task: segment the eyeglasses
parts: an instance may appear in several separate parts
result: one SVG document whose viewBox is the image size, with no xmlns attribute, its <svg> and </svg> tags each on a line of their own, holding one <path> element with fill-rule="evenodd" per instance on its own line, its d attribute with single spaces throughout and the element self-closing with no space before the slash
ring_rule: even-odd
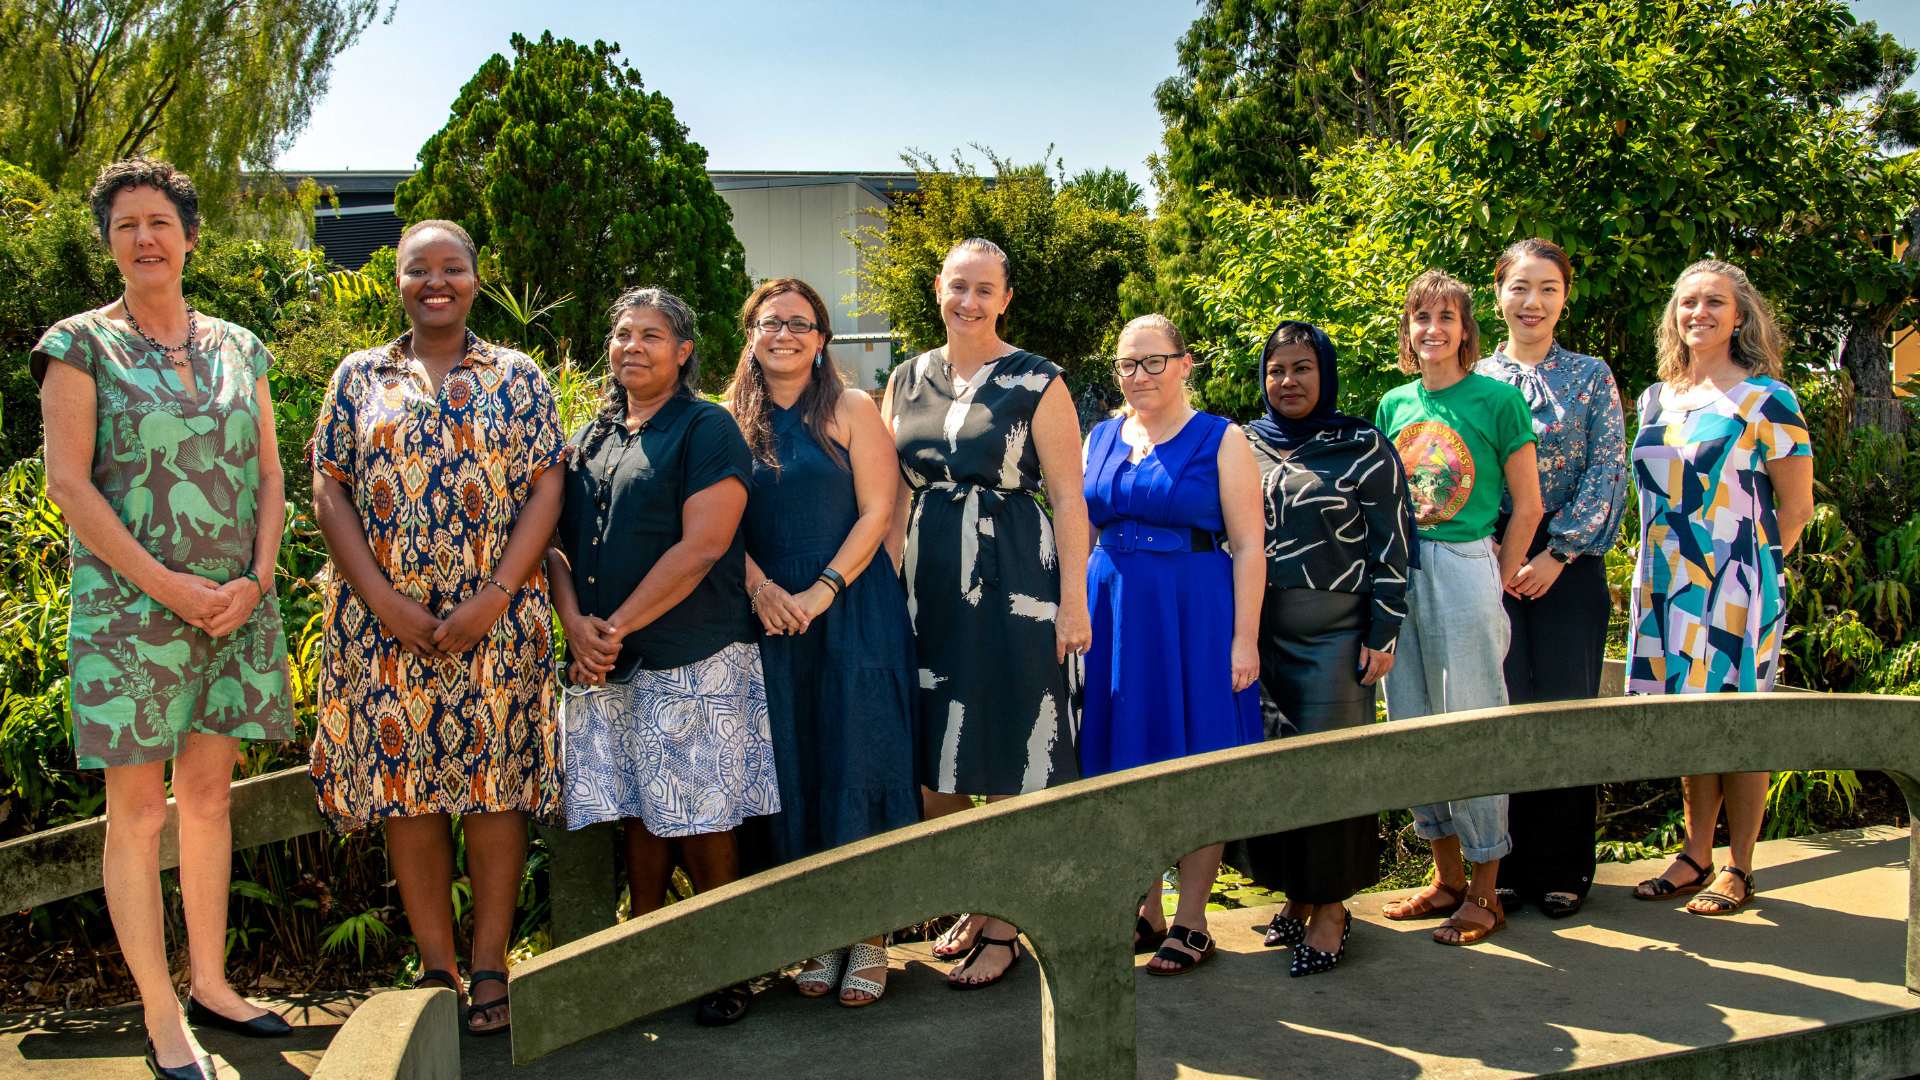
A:
<svg viewBox="0 0 1920 1080">
<path fill-rule="evenodd" d="M 1164 372 L 1168 363 L 1181 354 L 1152 354 L 1140 357 L 1120 357 L 1112 360 L 1112 367 L 1117 377 L 1124 378 L 1132 376 L 1138 371 L 1144 370 L 1148 375 L 1158 375 Z"/>
<path fill-rule="evenodd" d="M 770 335 L 778 333 L 783 327 L 796 336 L 808 334 L 818 328 L 818 324 L 807 319 L 798 317 L 783 319 L 769 316 L 758 320 L 754 325 L 761 332 Z"/>
</svg>

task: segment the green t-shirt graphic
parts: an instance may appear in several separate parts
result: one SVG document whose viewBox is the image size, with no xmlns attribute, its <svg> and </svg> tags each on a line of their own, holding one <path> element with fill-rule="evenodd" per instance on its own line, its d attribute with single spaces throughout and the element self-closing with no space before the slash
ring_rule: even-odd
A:
<svg viewBox="0 0 1920 1080">
<path fill-rule="evenodd" d="M 1521 393 L 1509 384 L 1477 374 L 1471 374 L 1447 389 L 1430 393 L 1419 380 L 1398 387 L 1384 396 L 1376 413 L 1376 425 L 1392 439 L 1404 465 L 1420 537 L 1431 540 L 1462 543 L 1490 536 L 1499 513 L 1504 487 L 1503 463 L 1514 451 L 1535 440 L 1529 410 Z"/>
</svg>

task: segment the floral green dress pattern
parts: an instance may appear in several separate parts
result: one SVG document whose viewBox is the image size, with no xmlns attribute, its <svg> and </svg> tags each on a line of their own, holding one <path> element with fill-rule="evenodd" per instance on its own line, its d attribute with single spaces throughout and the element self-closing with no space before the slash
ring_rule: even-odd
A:
<svg viewBox="0 0 1920 1080">
<path fill-rule="evenodd" d="M 391 816 L 524 810 L 545 821 L 558 818 L 560 790 L 550 603 L 544 574 L 537 569 L 487 635 L 468 654 L 429 663 L 406 651 L 344 579 L 335 574 L 326 587 L 318 720 L 309 762 L 322 813 L 342 832 Z M 349 488 L 376 563 L 396 589 L 442 619 L 486 585 L 539 476 L 564 453 L 557 412 L 547 380 L 530 357 L 469 335 L 466 355 L 443 379 L 436 394 L 424 369 L 407 355 L 407 338 L 350 356 L 337 368 L 317 421 L 311 453 L 314 467 Z"/>
<path fill-rule="evenodd" d="M 168 568 L 223 583 L 243 574 L 252 562 L 257 525 L 260 450 L 256 385 L 272 364 L 271 354 L 249 330 L 201 314 L 193 387 L 183 387 L 160 351 L 94 311 L 63 320 L 49 329 L 32 351 L 36 378 L 54 361 L 88 374 L 95 384 L 97 425 L 91 480 L 137 542 Z M 72 536 L 72 604 L 69 628 L 70 703 L 77 764 L 85 769 L 170 760 L 190 731 L 257 740 L 290 739 L 293 725 L 284 633 L 276 597 L 264 596 L 248 621 L 230 636 L 214 639 L 150 597 Z"/>
</svg>

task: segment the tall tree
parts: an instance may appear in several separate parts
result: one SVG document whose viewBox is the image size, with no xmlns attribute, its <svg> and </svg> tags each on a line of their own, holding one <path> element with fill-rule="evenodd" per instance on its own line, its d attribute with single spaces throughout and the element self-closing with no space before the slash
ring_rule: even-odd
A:
<svg viewBox="0 0 1920 1080">
<path fill-rule="evenodd" d="M 1892 256 L 1891 243 L 1920 196 L 1920 161 L 1885 153 L 1900 138 L 1904 98 L 1861 94 L 1862 85 L 1887 83 L 1862 56 L 1898 56 L 1876 29 L 1859 27 L 1840 0 L 1691 0 L 1681 5 L 1608 0 L 1430 0 L 1403 16 L 1401 77 L 1406 143 L 1364 140 L 1326 158 L 1312 201 L 1216 199 L 1210 208 L 1225 235 L 1215 268 L 1187 282 L 1221 325 L 1225 350 L 1250 380 L 1260 312 L 1323 317 L 1356 335 L 1340 342 L 1384 369 L 1391 351 L 1356 303 L 1393 295 L 1417 265 L 1441 265 L 1471 282 L 1486 282 L 1497 253 L 1518 237 L 1543 235 L 1567 248 L 1577 272 L 1561 336 L 1613 364 L 1629 394 L 1652 380 L 1655 330 L 1674 278 L 1691 261 L 1713 255 L 1743 264 L 1790 324 L 1799 361 L 1826 362 L 1857 315 L 1910 295 L 1915 267 Z"/>
<path fill-rule="evenodd" d="M 1203 188 L 1249 199 L 1312 196 L 1315 158 L 1363 136 L 1395 138 L 1404 131 L 1390 70 L 1395 24 L 1410 0 L 1206 0 L 1199 16 L 1177 43 L 1178 73 L 1159 85 L 1154 98 L 1164 124 L 1163 147 L 1151 162 L 1159 200 L 1153 240 L 1158 282 L 1140 276 L 1127 284 L 1128 311 L 1158 309 L 1180 318 L 1195 315 L 1177 283 L 1208 265 L 1209 227 Z"/>
<path fill-rule="evenodd" d="M 267 169 L 308 121 L 313 103 L 325 93 L 332 60 L 379 14 L 380 0 L 13 0 L 0 6 L 0 156 L 29 168 L 56 188 L 84 185 L 102 164 L 141 152 L 164 157 L 192 174 L 212 210 L 236 187 L 241 169 Z"/>
<path fill-rule="evenodd" d="M 743 341 L 736 323 L 748 291 L 743 250 L 732 229 L 730 208 L 714 189 L 706 171 L 706 150 L 691 139 L 664 94 L 646 91 L 640 74 L 619 57 L 619 46 L 602 42 L 584 45 L 545 34 L 536 42 L 516 34 L 510 39 L 515 57 L 491 56 L 458 95 L 447 124 L 425 143 L 418 170 L 396 192 L 396 207 L 403 219 L 447 218 L 461 222 L 492 255 L 509 289 L 575 298 L 553 313 L 552 331 L 579 355 L 593 353 L 606 332 L 604 309 L 628 285 L 659 285 L 686 299 L 699 316 L 699 345 L 710 384 L 728 373 Z"/>
</svg>

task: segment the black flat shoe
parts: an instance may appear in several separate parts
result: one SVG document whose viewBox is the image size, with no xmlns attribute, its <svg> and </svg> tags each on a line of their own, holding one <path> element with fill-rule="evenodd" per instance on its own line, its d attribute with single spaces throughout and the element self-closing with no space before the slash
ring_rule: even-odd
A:
<svg viewBox="0 0 1920 1080">
<path fill-rule="evenodd" d="M 700 1002 L 696 1015 L 696 1022 L 703 1027 L 718 1027 L 730 1025 L 744 1018 L 753 999 L 753 991 L 744 982 L 715 992 L 709 995 Z"/>
<path fill-rule="evenodd" d="M 158 1063 L 156 1050 L 150 1039 L 146 1043 L 145 1062 L 155 1080 L 217 1080 L 218 1071 L 211 1057 L 202 1055 L 191 1064 L 173 1067 L 163 1067 Z"/>
<path fill-rule="evenodd" d="M 245 1021 L 231 1019 L 206 1006 L 190 996 L 186 1013 L 188 1023 L 196 1027 L 213 1028 L 253 1038 L 276 1038 L 290 1035 L 294 1029 L 283 1017 L 270 1011 Z"/>
<path fill-rule="evenodd" d="M 1303 977 L 1323 973 L 1332 969 L 1343 959 L 1353 922 L 1351 910 L 1346 912 L 1338 950 L 1330 953 L 1302 943 L 1295 947 L 1289 970 L 1290 977 Z"/>
<path fill-rule="evenodd" d="M 1283 914 L 1275 914 L 1267 925 L 1254 927 L 1255 931 L 1264 933 L 1263 944 L 1266 948 L 1298 946 L 1304 939 L 1306 926 L 1305 920 Z"/>
<path fill-rule="evenodd" d="M 1542 896 L 1537 903 L 1540 910 L 1550 918 L 1563 919 L 1577 914 L 1583 905 L 1584 899 L 1577 894 L 1566 892 L 1550 892 Z"/>
</svg>

